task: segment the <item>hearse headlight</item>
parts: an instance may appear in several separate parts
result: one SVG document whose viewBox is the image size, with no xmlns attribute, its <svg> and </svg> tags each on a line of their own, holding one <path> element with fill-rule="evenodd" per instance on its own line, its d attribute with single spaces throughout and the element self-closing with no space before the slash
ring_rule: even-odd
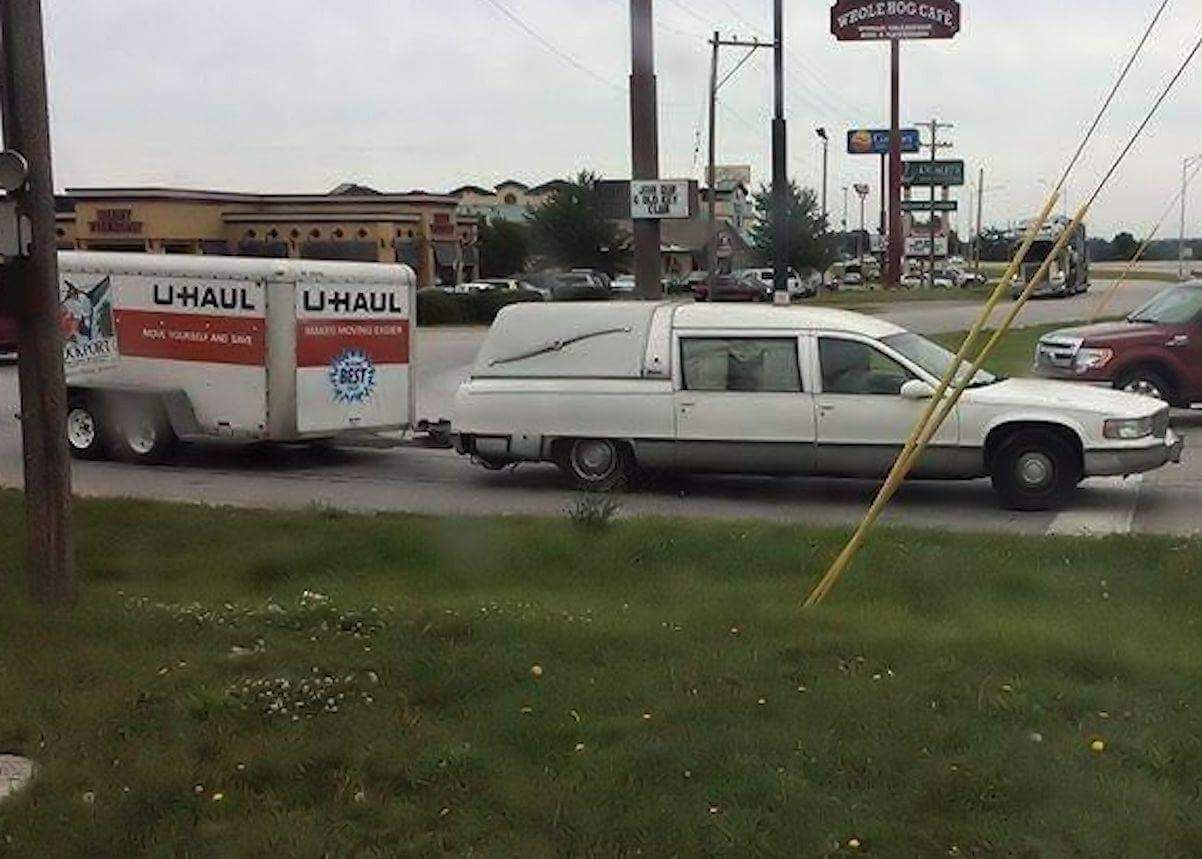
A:
<svg viewBox="0 0 1202 859">
<path fill-rule="evenodd" d="M 1153 416 L 1134 419 L 1113 419 L 1104 421 L 1104 437 L 1108 439 L 1121 440 L 1132 440 L 1144 438 L 1153 435 Z"/>
<path fill-rule="evenodd" d="M 1102 368 L 1113 358 L 1114 352 L 1110 349 L 1082 348 L 1077 351 L 1074 360 L 1074 367 L 1077 373 L 1085 373 Z"/>
</svg>

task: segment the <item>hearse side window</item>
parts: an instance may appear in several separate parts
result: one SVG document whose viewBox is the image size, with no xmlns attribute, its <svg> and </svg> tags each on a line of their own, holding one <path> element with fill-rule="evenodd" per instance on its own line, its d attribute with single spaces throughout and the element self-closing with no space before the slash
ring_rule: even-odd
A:
<svg viewBox="0 0 1202 859">
<path fill-rule="evenodd" d="M 797 342 L 796 338 L 686 338 L 681 341 L 683 385 L 686 390 L 721 392 L 798 393 L 802 391 Z"/>
<path fill-rule="evenodd" d="M 835 394 L 880 395 L 899 395 L 903 385 L 916 377 L 897 362 L 870 345 L 856 341 L 825 337 L 818 341 L 824 393 Z"/>
</svg>

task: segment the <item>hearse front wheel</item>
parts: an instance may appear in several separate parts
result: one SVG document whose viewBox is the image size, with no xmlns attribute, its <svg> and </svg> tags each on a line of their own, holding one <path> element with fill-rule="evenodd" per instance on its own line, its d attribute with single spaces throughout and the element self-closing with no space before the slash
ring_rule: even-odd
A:
<svg viewBox="0 0 1202 859">
<path fill-rule="evenodd" d="M 581 491 L 598 492 L 615 492 L 627 487 L 635 471 L 635 459 L 628 445 L 610 439 L 575 439 L 560 444 L 559 465 Z"/>
<path fill-rule="evenodd" d="M 1070 496 L 1082 479 L 1078 454 L 1067 441 L 1054 433 L 1040 430 L 1026 430 L 1015 433 L 1003 441 L 993 457 L 992 472 L 992 485 L 1008 508 L 1023 511 L 1044 511 L 1060 507 Z"/>
</svg>

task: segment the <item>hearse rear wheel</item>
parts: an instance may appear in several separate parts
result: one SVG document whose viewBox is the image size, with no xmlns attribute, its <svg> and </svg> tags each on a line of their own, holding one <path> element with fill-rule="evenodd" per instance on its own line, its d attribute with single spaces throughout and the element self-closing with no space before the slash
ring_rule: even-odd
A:
<svg viewBox="0 0 1202 859">
<path fill-rule="evenodd" d="M 66 434 L 71 455 L 80 460 L 98 460 L 106 457 L 109 443 L 105 420 L 99 409 L 99 399 L 83 395 L 74 395 L 69 399 L 66 426 Z"/>
<path fill-rule="evenodd" d="M 628 445 L 609 439 L 575 439 L 561 444 L 559 466 L 573 481 L 579 490 L 591 492 L 613 492 L 622 490 L 628 486 L 635 471 L 635 459 Z"/>
<path fill-rule="evenodd" d="M 113 427 L 113 452 L 116 458 L 129 462 L 155 464 L 163 462 L 173 450 L 178 440 L 160 403 L 156 399 L 139 397 L 125 400 L 116 411 Z"/>
</svg>

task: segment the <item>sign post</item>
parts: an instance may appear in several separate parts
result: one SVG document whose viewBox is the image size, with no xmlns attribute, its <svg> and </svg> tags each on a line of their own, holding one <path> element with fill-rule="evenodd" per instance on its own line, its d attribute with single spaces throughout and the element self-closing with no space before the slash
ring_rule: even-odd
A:
<svg viewBox="0 0 1202 859">
<path fill-rule="evenodd" d="M 838 41 L 889 41 L 891 48 L 891 119 L 889 161 L 889 228 L 887 286 L 896 287 L 900 282 L 902 251 L 902 230 L 901 205 L 903 135 L 900 126 L 900 42 L 904 39 L 952 39 L 961 29 L 961 6 L 957 0 L 837 0 L 831 8 L 831 31 Z"/>
<path fill-rule="evenodd" d="M 630 81 L 632 152 L 632 177 L 637 185 L 640 180 L 657 180 L 659 175 L 657 92 L 654 58 L 654 34 L 652 0 L 631 0 L 632 71 Z M 660 225 L 657 219 L 640 219 L 633 222 L 635 285 L 638 298 L 650 300 L 662 297 L 661 274 L 662 270 Z"/>
</svg>

